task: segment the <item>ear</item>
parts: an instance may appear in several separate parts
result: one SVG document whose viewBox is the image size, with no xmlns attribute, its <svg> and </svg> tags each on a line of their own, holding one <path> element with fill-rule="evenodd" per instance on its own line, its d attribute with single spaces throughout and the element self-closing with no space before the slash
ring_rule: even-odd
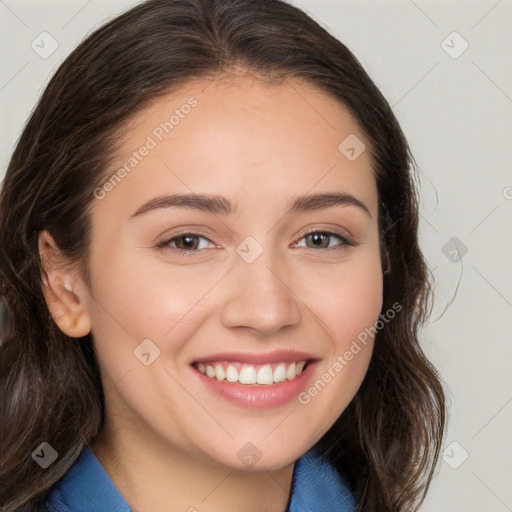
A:
<svg viewBox="0 0 512 512">
<path fill-rule="evenodd" d="M 63 264 L 62 254 L 48 231 L 40 231 L 38 241 L 38 248 L 41 261 L 41 274 L 43 286 L 43 293 L 52 317 L 62 332 L 71 337 L 81 337 L 90 333 L 92 326 L 91 316 L 88 307 L 88 296 L 87 287 L 80 277 L 74 277 L 70 265 Z"/>
</svg>

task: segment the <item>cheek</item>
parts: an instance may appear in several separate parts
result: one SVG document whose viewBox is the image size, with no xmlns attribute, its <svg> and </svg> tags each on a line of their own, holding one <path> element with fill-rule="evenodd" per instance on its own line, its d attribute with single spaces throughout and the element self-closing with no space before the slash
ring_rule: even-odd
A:
<svg viewBox="0 0 512 512">
<path fill-rule="evenodd" d="M 95 275 L 95 299 L 101 304 L 110 306 L 111 318 L 130 331 L 135 339 L 141 336 L 150 337 L 150 334 L 160 339 L 172 326 L 172 319 L 183 315 L 186 304 L 190 307 L 199 300 L 204 284 L 200 284 L 201 280 L 192 265 L 172 265 L 149 258 L 146 249 L 131 250 L 126 247 L 122 247 L 117 251 L 102 255 L 100 266 L 98 257 Z M 99 310 L 100 317 L 107 312 Z"/>
<path fill-rule="evenodd" d="M 301 293 L 307 298 L 306 303 L 321 320 L 327 335 L 333 341 L 332 346 L 337 355 L 348 349 L 357 336 L 367 328 L 374 325 L 380 314 L 383 302 L 383 279 L 379 254 L 373 251 L 368 251 L 349 261 L 345 264 L 333 265 L 331 271 L 320 274 L 315 274 L 315 286 L 310 286 Z"/>
<path fill-rule="evenodd" d="M 351 273 L 340 287 L 339 293 L 335 295 L 330 311 L 331 317 L 336 333 L 337 346 L 341 349 L 347 349 L 347 344 L 356 339 L 360 333 L 369 327 L 374 325 L 378 318 L 381 311 L 383 300 L 382 294 L 383 290 L 382 279 L 379 261 L 379 266 L 365 267 L 363 271 Z"/>
<path fill-rule="evenodd" d="M 346 265 L 337 267 L 326 276 L 320 276 L 314 291 L 308 290 L 308 305 L 321 320 L 327 337 L 330 341 L 329 352 L 318 368 L 318 378 L 299 397 L 299 402 L 311 412 L 309 427 L 320 436 L 325 432 L 327 427 L 333 424 L 355 395 L 366 375 L 373 348 L 373 328 L 378 320 L 382 307 L 383 280 L 379 257 L 372 253 L 367 253 Z"/>
<path fill-rule="evenodd" d="M 98 346 L 99 356 L 114 376 L 124 371 L 135 362 L 133 351 L 144 340 L 150 338 L 163 354 L 173 352 L 175 357 L 179 357 L 180 349 L 186 345 L 186 341 L 202 322 L 203 301 L 206 293 L 219 280 L 216 272 L 198 272 L 194 265 L 177 265 L 171 266 L 162 262 L 150 261 L 141 253 L 128 254 L 126 250 L 117 252 L 112 251 L 102 256 L 100 266 L 97 259 L 94 275 L 92 308 L 93 314 L 93 334 Z"/>
<path fill-rule="evenodd" d="M 169 265 L 162 261 L 149 263 L 143 253 L 127 256 L 125 251 L 110 251 L 101 257 L 102 265 L 96 265 L 93 307 L 93 333 L 96 339 L 108 342 L 100 348 L 113 356 L 122 352 L 130 354 L 144 339 L 149 338 L 162 350 L 173 351 L 177 357 L 189 336 L 207 319 L 212 307 L 217 285 L 223 286 L 220 279 L 225 272 L 225 268 L 210 268 L 199 271 L 196 265 Z M 295 270 L 293 287 L 301 301 L 309 308 L 322 326 L 334 358 L 348 350 L 352 341 L 366 328 L 374 324 L 378 317 L 382 306 L 382 276 L 378 254 L 369 250 L 360 252 L 358 257 L 343 263 L 329 265 L 323 264 L 323 270 L 319 270 L 320 262 L 307 265 Z M 106 341 L 115 340 L 115 344 Z"/>
</svg>

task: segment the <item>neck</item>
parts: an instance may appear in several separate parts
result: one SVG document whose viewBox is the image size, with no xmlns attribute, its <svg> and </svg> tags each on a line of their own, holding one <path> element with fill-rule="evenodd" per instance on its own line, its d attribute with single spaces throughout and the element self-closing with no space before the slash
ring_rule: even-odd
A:
<svg viewBox="0 0 512 512">
<path fill-rule="evenodd" d="M 91 449 L 134 512 L 145 512 L 149 510 L 158 510 L 164 512 L 186 511 L 191 512 L 224 512 L 228 510 L 243 510 L 247 512 L 284 512 L 288 501 L 293 473 L 293 464 L 274 471 L 243 471 L 225 466 L 209 458 L 204 454 L 174 447 L 160 440 L 130 433 L 125 429 L 119 429 L 114 433 L 107 420 L 101 432 L 91 444 Z"/>
</svg>

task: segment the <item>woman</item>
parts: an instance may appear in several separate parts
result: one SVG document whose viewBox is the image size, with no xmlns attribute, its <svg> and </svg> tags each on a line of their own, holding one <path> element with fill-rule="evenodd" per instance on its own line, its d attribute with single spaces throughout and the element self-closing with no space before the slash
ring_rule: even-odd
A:
<svg viewBox="0 0 512 512">
<path fill-rule="evenodd" d="M 0 350 L 4 402 L 2 483 L 2 510 L 91 510 L 400 511 L 417 510 L 427 491 L 439 452 L 445 421 L 444 398 L 439 378 L 419 347 L 417 334 L 428 313 L 429 289 L 426 266 L 417 241 L 418 210 L 409 149 L 391 108 L 350 51 L 299 9 L 279 0 L 148 0 L 106 24 L 81 43 L 56 72 L 22 133 L 6 173 L 0 201 L 1 291 L 16 328 Z"/>
</svg>

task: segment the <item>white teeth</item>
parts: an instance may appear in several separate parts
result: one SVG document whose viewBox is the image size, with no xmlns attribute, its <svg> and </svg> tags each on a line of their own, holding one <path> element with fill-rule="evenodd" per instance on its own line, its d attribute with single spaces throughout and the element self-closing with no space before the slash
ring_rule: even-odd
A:
<svg viewBox="0 0 512 512">
<path fill-rule="evenodd" d="M 292 362 L 286 371 L 286 378 L 287 380 L 291 380 L 295 378 L 296 376 L 296 363 L 294 362 Z"/>
<path fill-rule="evenodd" d="M 225 372 L 223 367 L 221 364 L 217 364 L 215 368 L 215 376 L 217 380 L 222 381 L 224 380 L 225 376 Z"/>
<path fill-rule="evenodd" d="M 265 364 L 267 365 L 262 366 L 257 373 L 257 382 L 258 384 L 269 385 L 273 384 L 273 374 L 272 369 L 270 364 Z"/>
<path fill-rule="evenodd" d="M 236 368 L 232 365 L 228 365 L 228 367 L 226 373 L 226 377 L 227 381 L 232 382 L 237 382 L 239 378 L 238 372 Z"/>
<path fill-rule="evenodd" d="M 255 368 L 252 366 L 245 366 L 241 371 L 239 375 L 239 382 L 243 384 L 255 384 L 256 382 L 256 378 L 257 376 Z"/>
<path fill-rule="evenodd" d="M 274 375 L 273 376 L 274 382 L 281 382 L 286 380 L 286 368 L 284 363 L 282 363 L 278 365 L 274 371 Z"/>
<path fill-rule="evenodd" d="M 280 363 L 276 365 L 266 364 L 261 366 L 257 365 L 250 365 L 243 363 L 226 364 L 219 363 L 213 364 L 197 363 L 196 368 L 202 374 L 219 381 L 227 381 L 231 383 L 239 382 L 246 385 L 252 385 L 256 384 L 263 385 L 270 385 L 288 380 L 292 380 L 302 373 L 306 362 L 302 362 Z"/>
</svg>

